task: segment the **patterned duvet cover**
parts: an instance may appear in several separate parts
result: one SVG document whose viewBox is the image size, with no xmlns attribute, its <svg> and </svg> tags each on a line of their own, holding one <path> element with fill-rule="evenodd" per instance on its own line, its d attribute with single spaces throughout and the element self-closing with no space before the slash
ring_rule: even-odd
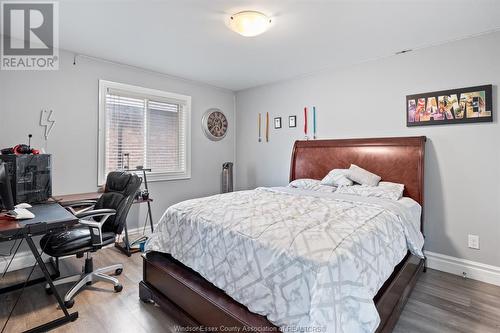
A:
<svg viewBox="0 0 500 333">
<path fill-rule="evenodd" d="M 411 214 L 407 207 L 395 201 L 332 193 L 321 193 L 288 188 L 258 188 L 254 190 L 236 192 L 185 201 L 168 208 L 146 246 L 146 250 L 169 253 L 176 259 L 197 272 L 253 312 L 267 316 L 268 320 L 284 330 L 314 332 L 374 332 L 380 321 L 373 299 L 377 292 L 409 250 L 422 258 L 423 237 L 419 230 L 419 214 Z"/>
</svg>

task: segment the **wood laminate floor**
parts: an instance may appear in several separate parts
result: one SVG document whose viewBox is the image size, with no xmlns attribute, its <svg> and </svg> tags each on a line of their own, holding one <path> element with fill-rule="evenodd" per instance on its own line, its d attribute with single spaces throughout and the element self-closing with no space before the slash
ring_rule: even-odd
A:
<svg viewBox="0 0 500 333">
<path fill-rule="evenodd" d="M 500 287 L 471 280 L 429 269 L 419 280 L 394 331 L 396 333 L 430 332 L 435 333 L 475 332 L 479 333 L 500 332 Z M 124 287 L 122 293 L 114 293 L 111 285 L 99 282 L 78 294 L 75 299 L 75 306 L 70 310 L 79 312 L 79 319 L 56 330 L 53 332 L 95 332 L 173 332 L 176 324 L 174 320 L 154 305 L 142 303 L 138 297 L 138 284 L 142 276 L 142 260 L 139 254 L 135 254 L 129 259 L 112 247 L 101 251 L 94 256 L 95 268 L 121 262 L 125 265 L 123 274 L 118 277 Z M 45 293 L 42 285 L 27 287 L 5 331 L 6 332 L 19 332 L 60 316 L 62 312 L 57 309 L 55 299 Z M 0 329 L 3 324 L 19 292 L 18 291 L 0 295 Z M 83 259 L 69 258 L 62 263 L 61 268 L 63 274 L 79 272 Z M 10 280 L 20 277 L 18 273 L 11 273 L 5 278 Z M 60 288 L 63 293 L 69 286 Z"/>
</svg>

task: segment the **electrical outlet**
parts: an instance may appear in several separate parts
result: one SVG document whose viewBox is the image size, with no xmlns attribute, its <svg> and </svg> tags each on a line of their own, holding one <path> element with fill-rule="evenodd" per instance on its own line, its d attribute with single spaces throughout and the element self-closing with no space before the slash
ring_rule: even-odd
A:
<svg viewBox="0 0 500 333">
<path fill-rule="evenodd" d="M 474 249 L 480 249 L 479 242 L 479 236 L 477 235 L 473 235 L 469 234 L 468 237 L 468 247 Z"/>
</svg>

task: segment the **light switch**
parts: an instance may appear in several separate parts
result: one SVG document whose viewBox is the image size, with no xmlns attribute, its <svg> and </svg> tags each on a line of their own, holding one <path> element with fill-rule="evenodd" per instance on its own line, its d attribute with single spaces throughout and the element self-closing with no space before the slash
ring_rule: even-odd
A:
<svg viewBox="0 0 500 333">
<path fill-rule="evenodd" d="M 469 234 L 468 237 L 468 247 L 474 249 L 480 249 L 479 242 L 479 236 L 477 235 L 473 235 Z"/>
</svg>

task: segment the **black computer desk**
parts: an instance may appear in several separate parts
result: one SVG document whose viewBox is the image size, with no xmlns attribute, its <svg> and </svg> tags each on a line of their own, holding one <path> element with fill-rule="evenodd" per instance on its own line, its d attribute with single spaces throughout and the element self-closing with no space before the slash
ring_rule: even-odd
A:
<svg viewBox="0 0 500 333">
<path fill-rule="evenodd" d="M 31 329 L 25 332 L 45 332 L 56 327 L 63 325 L 78 318 L 78 312 L 70 313 L 66 307 L 62 298 L 57 291 L 52 281 L 51 275 L 40 254 L 32 238 L 34 236 L 43 235 L 63 231 L 78 223 L 78 219 L 64 208 L 57 203 L 47 203 L 45 204 L 34 205 L 29 209 L 35 216 L 35 218 L 21 221 L 14 220 L 4 215 L 0 215 L 0 242 L 10 241 L 18 239 L 24 239 L 27 243 L 34 257 L 44 276 L 44 280 L 49 284 L 50 288 L 57 300 L 60 307 L 64 314 L 64 316 Z"/>
</svg>

